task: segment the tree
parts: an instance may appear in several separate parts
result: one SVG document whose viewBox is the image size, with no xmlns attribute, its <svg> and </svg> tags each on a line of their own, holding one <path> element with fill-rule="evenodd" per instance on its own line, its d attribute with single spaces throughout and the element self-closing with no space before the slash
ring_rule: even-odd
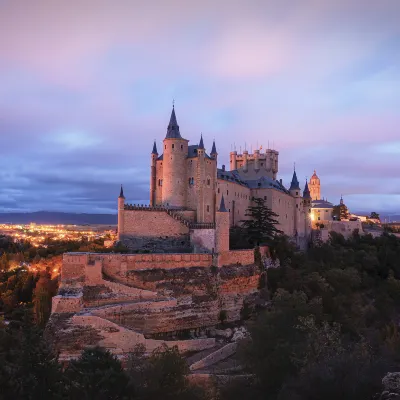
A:
<svg viewBox="0 0 400 400">
<path fill-rule="evenodd" d="M 9 269 L 9 260 L 8 256 L 6 252 L 3 252 L 3 253 L 0 259 L 0 271 L 8 271 Z"/>
<path fill-rule="evenodd" d="M 348 209 L 346 205 L 343 203 L 340 204 L 333 207 L 332 215 L 335 220 L 343 220 L 348 219 L 349 215 Z"/>
<path fill-rule="evenodd" d="M 51 289 L 51 284 L 50 275 L 48 271 L 41 271 L 40 276 L 35 288 L 34 295 L 34 312 L 35 318 L 37 325 L 43 328 L 51 314 L 51 304 L 52 300 Z"/>
<path fill-rule="evenodd" d="M 144 349 L 137 346 L 134 352 L 130 355 L 128 363 L 128 373 L 131 379 L 131 384 L 135 389 L 135 393 L 138 399 L 145 400 L 156 400 L 160 399 L 169 400 L 198 400 L 207 398 L 203 390 L 197 386 L 190 384 L 187 378 L 189 370 L 186 360 L 180 355 L 177 347 L 169 348 L 164 346 L 154 350 L 148 359 L 144 357 Z"/>
<path fill-rule="evenodd" d="M 107 351 L 98 347 L 93 349 L 86 349 L 77 360 L 72 360 L 65 371 L 66 387 L 70 399 L 88 399 L 86 400 L 97 399 L 101 400 L 133 398 L 129 395 L 133 394 L 129 389 L 129 379 L 117 357 Z"/>
<path fill-rule="evenodd" d="M 380 215 L 379 214 L 375 212 L 371 212 L 370 217 L 368 218 L 372 219 L 376 219 L 378 220 L 380 219 Z"/>
<path fill-rule="evenodd" d="M 250 219 L 241 221 L 243 227 L 250 241 L 254 245 L 258 245 L 261 243 L 271 243 L 275 236 L 284 233 L 275 226 L 280 223 L 275 219 L 279 216 L 265 205 L 265 200 L 261 198 L 254 198 L 253 201 L 255 205 L 249 207 L 246 211 L 245 217 L 250 217 Z"/>
<path fill-rule="evenodd" d="M 61 367 L 58 363 L 58 361 L 42 337 L 41 331 L 33 325 L 31 309 L 20 309 L 22 315 L 20 321 L 11 321 L 9 325 L 5 326 L 0 323 L 0 386 L 1 388 L 0 399 L 26 399 L 30 400 L 39 399 L 47 400 L 54 399 L 61 399 L 63 394 L 63 380 L 61 372 Z"/>
</svg>

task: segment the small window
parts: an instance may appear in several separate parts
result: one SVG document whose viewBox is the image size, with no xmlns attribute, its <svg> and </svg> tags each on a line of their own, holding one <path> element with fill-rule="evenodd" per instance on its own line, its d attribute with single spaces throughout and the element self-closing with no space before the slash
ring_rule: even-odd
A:
<svg viewBox="0 0 400 400">
<path fill-rule="evenodd" d="M 296 195 L 298 195 L 298 192 L 296 190 Z"/>
<path fill-rule="evenodd" d="M 211 211 L 210 210 L 210 208 L 208 204 L 207 206 L 207 212 Z"/>
<path fill-rule="evenodd" d="M 183 145 L 181 145 L 181 150 L 183 150 Z"/>
<path fill-rule="evenodd" d="M 220 189 L 219 187 L 217 192 L 218 192 L 219 195 L 220 191 Z"/>
<path fill-rule="evenodd" d="M 172 149 L 174 149 L 174 144 L 172 144 Z"/>
<path fill-rule="evenodd" d="M 264 196 L 264 200 L 267 200 L 267 196 Z"/>
<path fill-rule="evenodd" d="M 228 196 L 229 192 L 228 189 L 226 193 Z"/>
<path fill-rule="evenodd" d="M 165 150 L 167 148 L 166 144 L 165 146 Z"/>
<path fill-rule="evenodd" d="M 210 186 L 210 182 L 211 183 L 209 178 L 208 180 L 207 178 L 207 185 Z"/>
</svg>

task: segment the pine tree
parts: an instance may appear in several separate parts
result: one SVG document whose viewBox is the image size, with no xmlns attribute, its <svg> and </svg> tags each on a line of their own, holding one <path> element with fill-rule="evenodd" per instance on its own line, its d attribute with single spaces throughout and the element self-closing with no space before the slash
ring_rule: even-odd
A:
<svg viewBox="0 0 400 400">
<path fill-rule="evenodd" d="M 47 271 L 43 271 L 40 273 L 40 277 L 36 285 L 34 296 L 34 313 L 37 326 L 44 328 L 45 325 L 50 315 L 51 311 L 51 285 L 50 276 Z"/>
<path fill-rule="evenodd" d="M 88 349 L 83 352 L 79 359 L 71 361 L 65 372 L 65 376 L 67 383 L 67 389 L 69 393 L 69 398 L 74 399 L 95 399 L 100 400 L 133 398 L 133 394 L 129 389 L 129 379 L 117 357 L 107 351 L 97 347 L 93 349 Z"/>
<path fill-rule="evenodd" d="M 255 205 L 249 207 L 246 211 L 245 217 L 250 217 L 250 219 L 241 221 L 242 225 L 246 232 L 250 242 L 254 245 L 258 245 L 261 243 L 270 243 L 276 235 L 284 233 L 276 227 L 279 223 L 276 219 L 279 215 L 272 211 L 269 207 L 265 205 L 265 200 L 261 198 L 254 198 L 253 201 Z"/>
</svg>

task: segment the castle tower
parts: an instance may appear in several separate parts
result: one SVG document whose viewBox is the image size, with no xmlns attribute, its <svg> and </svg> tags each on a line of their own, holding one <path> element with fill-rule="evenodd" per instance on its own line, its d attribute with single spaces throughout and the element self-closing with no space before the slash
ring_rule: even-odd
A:
<svg viewBox="0 0 400 400">
<path fill-rule="evenodd" d="M 170 208 L 182 208 L 186 207 L 187 196 L 186 175 L 186 160 L 188 152 L 188 140 L 182 138 L 180 134 L 179 127 L 176 117 L 174 107 L 173 107 L 168 127 L 166 136 L 163 142 L 164 147 L 163 160 L 163 173 L 162 204 Z"/>
<path fill-rule="evenodd" d="M 319 200 L 321 199 L 320 180 L 317 175 L 315 169 L 314 172 L 310 180 L 310 182 L 309 187 L 312 200 Z"/>
<path fill-rule="evenodd" d="M 158 157 L 158 154 L 156 145 L 156 141 L 154 141 L 153 149 L 151 155 L 151 167 L 150 188 L 150 205 L 151 207 L 155 206 L 156 202 L 156 161 Z"/>
<path fill-rule="evenodd" d="M 237 169 L 237 150 L 230 152 L 230 170 L 232 171 Z"/>
<path fill-rule="evenodd" d="M 249 151 L 245 150 L 243 152 L 243 168 L 242 168 L 244 172 L 248 172 L 248 152 Z"/>
<path fill-rule="evenodd" d="M 221 253 L 229 250 L 229 228 L 230 224 L 229 219 L 229 213 L 225 207 L 224 196 L 222 195 L 220 204 L 219 209 L 216 213 L 216 234 L 215 232 L 216 252 Z"/>
<path fill-rule="evenodd" d="M 197 222 L 201 223 L 205 222 L 205 204 L 204 187 L 206 178 L 205 175 L 205 151 L 203 139 L 202 134 L 201 136 L 197 151 L 197 158 L 198 156 L 197 167 L 196 179 L 197 187 Z"/>
<path fill-rule="evenodd" d="M 260 160 L 260 151 L 261 150 L 258 149 L 254 150 L 254 169 L 257 173 L 259 171 L 260 167 L 259 158 Z"/>
<path fill-rule="evenodd" d="M 295 199 L 294 220 L 294 233 L 296 236 L 302 231 L 301 218 L 302 204 L 301 191 L 298 179 L 297 178 L 296 171 L 294 170 L 292 179 L 289 191 L 291 196 Z"/>
<path fill-rule="evenodd" d="M 306 179 L 305 189 L 304 187 L 303 196 L 303 205 L 305 217 L 305 233 L 307 237 L 309 236 L 311 232 L 311 228 L 312 224 L 311 217 L 312 199 L 307 180 Z"/>
<path fill-rule="evenodd" d="M 124 212 L 125 198 L 123 190 L 123 186 L 121 184 L 120 194 L 118 198 L 118 222 L 117 235 L 117 239 L 118 241 L 122 239 L 124 231 Z"/>
<path fill-rule="evenodd" d="M 218 154 L 216 149 L 215 140 L 213 142 L 212 149 L 210 154 L 211 158 L 217 161 Z"/>
</svg>

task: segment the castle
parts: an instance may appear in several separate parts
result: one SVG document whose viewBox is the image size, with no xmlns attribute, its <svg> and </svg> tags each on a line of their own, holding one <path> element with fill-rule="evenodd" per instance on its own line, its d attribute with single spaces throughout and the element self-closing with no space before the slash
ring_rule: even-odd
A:
<svg viewBox="0 0 400 400">
<path fill-rule="evenodd" d="M 263 198 L 267 206 L 278 215 L 279 228 L 283 233 L 300 241 L 306 242 L 311 232 L 311 205 L 312 195 L 307 184 L 302 192 L 295 170 L 289 189 L 285 188 L 281 180 L 277 180 L 279 154 L 276 150 L 268 149 L 263 153 L 258 149 L 251 154 L 245 149 L 241 155 L 234 151 L 230 152 L 230 171 L 223 165 L 221 169 L 217 167 L 218 154 L 214 140 L 210 154 L 206 152 L 202 135 L 198 145 L 189 145 L 189 140 L 182 137 L 173 107 L 162 149 L 163 153 L 159 155 L 155 141 L 151 154 L 150 195 L 150 207 L 126 205 L 122 187 L 118 203 L 118 239 L 126 243 L 131 247 L 155 249 L 168 243 L 175 251 L 180 246 L 195 245 L 196 241 L 194 237 L 188 238 L 191 231 L 198 229 L 215 229 L 215 238 L 206 245 L 199 243 L 205 249 L 218 251 L 217 244 L 219 234 L 227 236 L 226 230 L 246 219 L 246 211 L 251 204 L 253 198 Z M 228 226 L 219 226 L 221 206 L 228 214 Z M 165 218 L 161 218 L 161 211 L 166 212 L 181 224 Z M 229 243 L 225 243 L 224 251 L 229 248 Z M 156 238 L 164 238 L 162 242 Z"/>
<path fill-rule="evenodd" d="M 161 346 L 176 346 L 185 356 L 193 374 L 226 374 L 228 361 L 236 369 L 235 353 L 240 331 L 215 329 L 221 321 L 238 325 L 246 309 L 255 307 L 259 300 L 258 291 L 264 269 L 279 267 L 279 260 L 272 260 L 265 245 L 255 249 L 230 250 L 229 229 L 246 218 L 246 210 L 252 203 L 253 198 L 263 198 L 268 206 L 278 214 L 279 228 L 301 247 L 307 243 L 312 232 L 311 219 L 320 194 L 320 180 L 314 175 L 302 193 L 295 171 L 288 190 L 278 179 L 278 151 L 268 149 L 264 154 L 257 149 L 253 154 L 230 152 L 230 171 L 217 168 L 218 154 L 214 142 L 209 156 L 206 152 L 202 136 L 198 145 L 191 145 L 181 136 L 174 108 L 163 144 L 163 154 L 159 155 L 155 143 L 151 155 L 150 205 L 126 205 L 122 186 L 118 202 L 118 239 L 134 251 L 127 254 L 75 253 L 64 253 L 58 295 L 53 297 L 51 316 L 46 328 L 46 336 L 59 354 L 60 360 L 65 361 L 78 357 L 83 349 L 94 346 L 104 347 L 123 359 L 140 343 L 148 353 Z M 314 230 L 321 240 L 327 240 L 329 231 L 335 229 L 350 235 L 361 222 L 328 221 L 327 227 Z"/>
</svg>

